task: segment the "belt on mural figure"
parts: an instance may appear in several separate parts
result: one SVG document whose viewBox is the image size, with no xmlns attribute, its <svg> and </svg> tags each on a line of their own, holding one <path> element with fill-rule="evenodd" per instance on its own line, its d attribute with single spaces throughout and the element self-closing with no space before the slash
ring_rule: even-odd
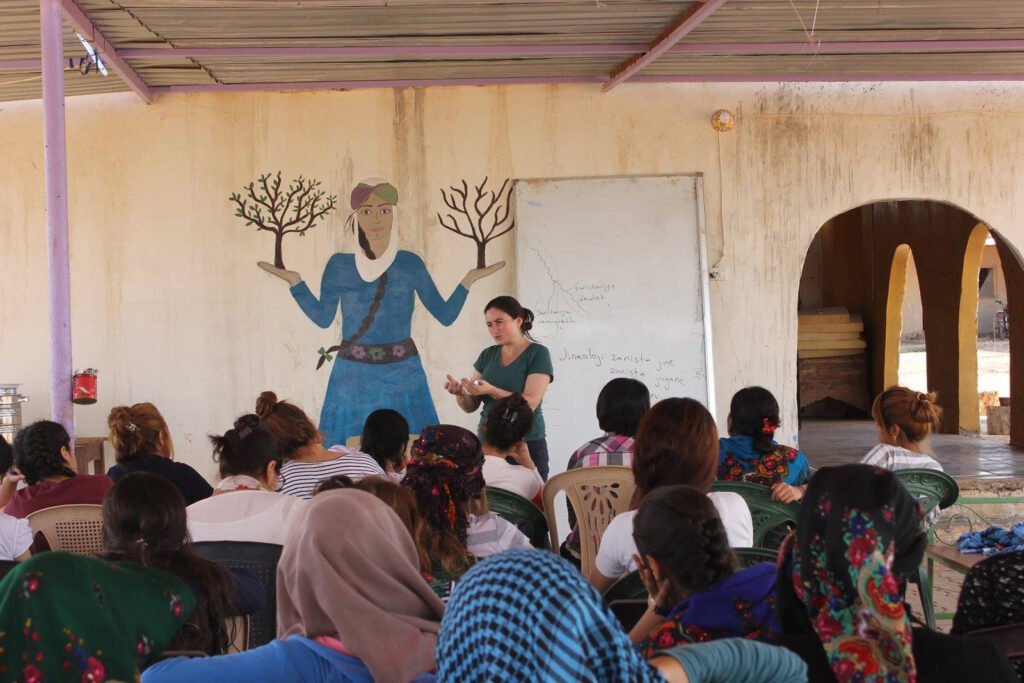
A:
<svg viewBox="0 0 1024 683">
<path fill-rule="evenodd" d="M 351 361 L 372 364 L 385 364 L 398 362 L 418 355 L 418 350 L 412 337 L 399 341 L 377 344 L 358 343 L 347 340 L 343 340 L 340 344 L 321 351 L 320 359 L 316 368 L 318 368 L 331 357 L 327 354 L 336 353 L 338 358 L 345 358 Z"/>
</svg>

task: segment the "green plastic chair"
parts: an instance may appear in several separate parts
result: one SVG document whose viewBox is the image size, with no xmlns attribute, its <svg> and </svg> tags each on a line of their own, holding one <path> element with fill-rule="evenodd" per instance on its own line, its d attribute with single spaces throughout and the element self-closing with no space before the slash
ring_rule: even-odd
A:
<svg viewBox="0 0 1024 683">
<path fill-rule="evenodd" d="M 616 601 L 625 600 L 648 599 L 648 593 L 640 577 L 639 572 L 635 571 L 627 574 L 614 583 L 606 592 L 604 596 L 606 603 L 611 603 Z"/>
<path fill-rule="evenodd" d="M 767 562 L 776 563 L 778 554 L 777 550 L 773 550 L 765 548 L 734 548 L 733 551 L 736 557 L 740 569 L 745 569 L 760 563 Z"/>
<path fill-rule="evenodd" d="M 489 509 L 517 527 L 525 534 L 535 548 L 544 549 L 548 548 L 548 537 L 549 533 L 547 521 L 545 515 L 535 504 L 519 495 L 500 488 L 486 487 L 487 497 Z"/>
<path fill-rule="evenodd" d="M 739 481 L 715 481 L 712 486 L 713 492 L 733 492 L 742 496 L 749 508 L 752 517 L 754 534 L 753 547 L 777 550 L 790 530 L 795 527 L 800 507 L 800 503 L 782 503 L 771 499 L 771 489 L 763 485 Z"/>
<path fill-rule="evenodd" d="M 936 508 L 944 509 L 954 504 L 959 496 L 959 486 L 951 476 L 939 470 L 920 468 L 913 468 L 893 471 L 895 475 L 903 483 L 910 493 L 918 499 L 926 516 Z M 933 601 L 933 593 L 931 577 L 932 569 L 921 564 L 918 568 L 917 576 L 908 580 L 918 585 L 926 625 L 933 630 L 937 627 Z M 927 531 L 930 545 L 933 532 L 930 527 Z"/>
</svg>

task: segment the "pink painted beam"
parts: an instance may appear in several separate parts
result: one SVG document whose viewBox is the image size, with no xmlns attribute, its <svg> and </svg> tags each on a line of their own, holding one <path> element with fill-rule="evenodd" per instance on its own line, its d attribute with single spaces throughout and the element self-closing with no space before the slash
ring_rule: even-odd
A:
<svg viewBox="0 0 1024 683">
<path fill-rule="evenodd" d="M 727 0 L 703 0 L 695 3 L 674 22 L 672 26 L 656 39 L 650 46 L 646 52 L 637 55 L 623 63 L 614 69 L 602 89 L 606 92 L 637 73 L 673 47 L 684 37 L 714 13 Z"/>
<path fill-rule="evenodd" d="M 604 83 L 604 77 L 569 76 L 567 77 L 492 77 L 470 78 L 417 79 L 325 81 L 309 82 L 245 83 L 160 86 L 154 87 L 155 93 L 252 92 L 273 91 L 277 92 L 319 90 L 345 90 L 379 88 L 410 88 L 448 86 L 510 85 Z"/>
<path fill-rule="evenodd" d="M 37 59 L 29 59 L 25 60 L 12 60 L 0 61 L 0 71 L 5 70 L 23 70 L 38 71 L 41 67 L 41 60 Z"/>
<path fill-rule="evenodd" d="M 153 88 L 155 93 L 279 92 L 322 90 L 348 90 L 382 88 L 412 88 L 456 86 L 563 84 L 604 84 L 606 77 L 570 76 L 566 77 L 491 77 L 469 78 L 370 80 L 217 84 L 158 86 Z M 636 76 L 629 82 L 644 83 L 819 82 L 874 82 L 907 81 L 933 82 L 946 81 L 976 82 L 989 81 L 1024 81 L 1024 73 L 989 73 L 967 74 L 904 73 L 892 74 L 864 73 L 795 73 L 722 75 L 710 74 L 684 75 Z"/>
<path fill-rule="evenodd" d="M 50 345 L 51 363 L 51 418 L 62 424 L 73 437 L 74 429 L 73 405 L 71 401 L 72 357 L 70 308 L 70 279 L 64 91 L 63 31 L 60 0 L 40 0 L 40 29 L 42 56 L 42 76 L 46 221 L 48 251 Z"/>
<path fill-rule="evenodd" d="M 103 34 L 88 18 L 73 0 L 60 0 L 60 4 L 66 17 L 76 31 L 89 41 L 111 69 L 120 76 L 133 91 L 148 104 L 153 102 L 153 91 L 143 80 L 135 70 L 123 59 L 113 45 L 107 40 Z"/>
</svg>

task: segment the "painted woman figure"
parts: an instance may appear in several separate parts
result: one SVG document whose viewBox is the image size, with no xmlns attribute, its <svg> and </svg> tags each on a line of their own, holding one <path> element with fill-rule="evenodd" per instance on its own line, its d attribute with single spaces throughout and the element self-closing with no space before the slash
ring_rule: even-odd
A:
<svg viewBox="0 0 1024 683">
<path fill-rule="evenodd" d="M 374 179 L 361 182 L 351 192 L 350 204 L 353 210 L 349 220 L 357 236 L 359 248 L 353 253 L 336 253 L 329 259 L 321 279 L 319 299 L 299 274 L 262 261 L 259 266 L 289 282 L 291 293 L 304 313 L 317 325 L 327 329 L 335 319 L 339 306 L 342 311 L 342 341 L 321 355 L 321 364 L 329 353 L 336 353 L 319 424 L 326 444 L 343 444 L 348 437 L 359 435 L 368 414 L 377 408 L 391 408 L 406 417 L 412 433 L 419 433 L 424 426 L 439 422 L 418 350 L 410 335 L 414 301 L 417 296 L 433 317 L 446 326 L 452 324 L 461 312 L 471 284 L 503 267 L 504 262 L 469 271 L 447 300 L 440 294 L 420 255 L 399 249 L 395 217 L 399 191 L 385 180 Z"/>
</svg>

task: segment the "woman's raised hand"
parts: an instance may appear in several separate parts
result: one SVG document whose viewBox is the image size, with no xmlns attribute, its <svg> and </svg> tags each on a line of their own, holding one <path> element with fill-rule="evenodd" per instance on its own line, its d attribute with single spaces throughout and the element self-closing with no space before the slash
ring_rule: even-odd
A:
<svg viewBox="0 0 1024 683">
<path fill-rule="evenodd" d="M 509 453 L 509 456 L 519 465 L 528 469 L 535 469 L 535 465 L 530 455 L 528 447 L 525 441 L 522 441 L 513 447 Z"/>
<path fill-rule="evenodd" d="M 290 287 L 294 286 L 303 280 L 298 272 L 277 267 L 268 262 L 260 261 L 257 265 L 264 270 L 288 282 Z"/>
<path fill-rule="evenodd" d="M 505 261 L 501 261 L 484 268 L 478 268 L 469 270 L 461 283 L 464 286 L 468 289 L 478 280 L 491 275 L 501 269 L 505 266 Z"/>
<path fill-rule="evenodd" d="M 449 393 L 455 396 L 462 396 L 466 395 L 462 382 L 454 377 L 450 374 L 446 375 L 445 390 Z"/>
</svg>

